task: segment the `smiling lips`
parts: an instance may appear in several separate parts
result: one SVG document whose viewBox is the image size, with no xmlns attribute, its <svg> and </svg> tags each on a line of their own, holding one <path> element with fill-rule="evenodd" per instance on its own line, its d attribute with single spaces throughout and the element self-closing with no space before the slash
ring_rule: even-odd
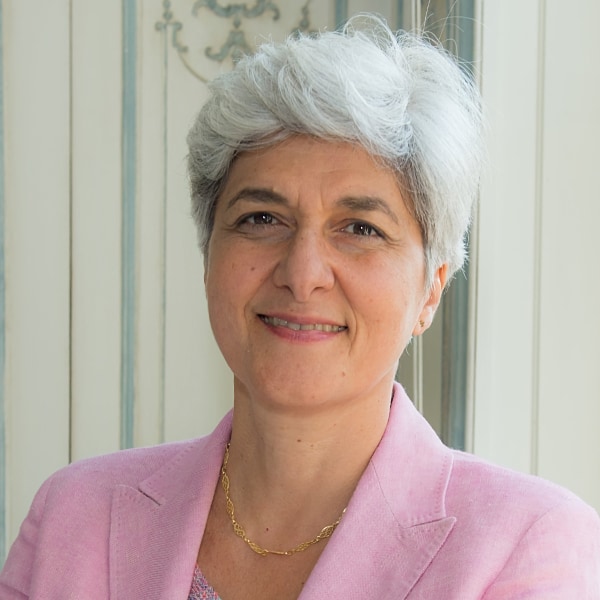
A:
<svg viewBox="0 0 600 600">
<path fill-rule="evenodd" d="M 259 315 L 260 319 L 267 324 L 276 327 L 282 327 L 296 331 L 318 331 L 332 333 L 342 332 L 348 328 L 346 326 L 342 326 L 327 324 L 316 323 L 310 324 L 302 324 L 289 321 L 275 317 L 271 317 L 264 315 Z"/>
</svg>

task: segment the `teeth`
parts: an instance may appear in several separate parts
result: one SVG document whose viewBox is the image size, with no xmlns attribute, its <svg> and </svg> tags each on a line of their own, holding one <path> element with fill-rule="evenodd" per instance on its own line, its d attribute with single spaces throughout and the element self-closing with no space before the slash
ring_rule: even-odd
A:
<svg viewBox="0 0 600 600">
<path fill-rule="evenodd" d="M 325 324 L 301 324 L 288 321 L 274 317 L 261 316 L 261 318 L 264 322 L 273 326 L 285 327 L 295 331 L 311 331 L 334 332 L 339 332 L 345 330 L 346 326 L 341 326 Z"/>
</svg>

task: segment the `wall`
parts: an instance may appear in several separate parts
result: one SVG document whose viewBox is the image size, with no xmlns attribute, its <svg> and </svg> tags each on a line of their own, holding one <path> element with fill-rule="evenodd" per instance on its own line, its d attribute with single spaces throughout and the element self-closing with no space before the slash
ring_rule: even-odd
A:
<svg viewBox="0 0 600 600">
<path fill-rule="evenodd" d="M 19 2 L 2 3 L 2 93 L 3 137 L 2 141 L 3 179 L 1 183 L 3 256 L 2 289 L 3 328 L 1 337 L 3 382 L 0 416 L 2 467 L 0 486 L 0 516 L 5 520 L 8 539 L 15 535 L 15 521 L 22 517 L 34 490 L 49 471 L 65 464 L 69 457 L 70 261 L 70 79 L 69 2 L 39 3 Z"/>
<path fill-rule="evenodd" d="M 482 87 L 489 113 L 490 168 L 483 183 L 477 232 L 476 341 L 474 372 L 475 394 L 473 425 L 474 451 L 495 461 L 555 480 L 571 488 L 600 509 L 600 348 L 600 283 L 597 259 L 599 248 L 597 225 L 600 220 L 600 191 L 596 179 L 600 130 L 600 71 L 596 65 L 600 52 L 600 38 L 594 28 L 600 17 L 600 4 L 593 0 L 580 1 L 574 13 L 560 0 L 538 0 L 526 3 L 510 0 L 483 4 L 482 57 Z"/>
</svg>

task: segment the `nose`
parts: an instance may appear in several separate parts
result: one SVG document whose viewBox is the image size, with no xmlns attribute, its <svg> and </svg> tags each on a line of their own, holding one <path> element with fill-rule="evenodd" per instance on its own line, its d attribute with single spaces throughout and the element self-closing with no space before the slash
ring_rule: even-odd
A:
<svg viewBox="0 0 600 600">
<path fill-rule="evenodd" d="M 326 241 L 321 234 L 315 231 L 298 230 L 290 239 L 274 271 L 273 278 L 276 286 L 288 288 L 297 302 L 307 302 L 315 291 L 332 289 L 335 278 L 331 263 L 329 250 Z"/>
</svg>

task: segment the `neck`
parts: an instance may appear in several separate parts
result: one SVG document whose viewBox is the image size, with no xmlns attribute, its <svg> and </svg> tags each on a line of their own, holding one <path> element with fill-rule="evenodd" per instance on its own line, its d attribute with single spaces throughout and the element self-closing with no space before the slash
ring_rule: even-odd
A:
<svg viewBox="0 0 600 600">
<path fill-rule="evenodd" d="M 307 531 L 316 531 L 339 516 L 346 506 L 358 481 L 383 435 L 388 420 L 391 397 L 391 383 L 373 391 L 370 395 L 334 407 L 310 410 L 275 407 L 253 396 L 236 380 L 234 417 L 228 471 L 231 482 L 231 494 L 236 506 L 238 516 L 248 531 L 261 532 L 265 528 L 289 530 L 288 524 L 293 521 L 299 530 L 304 529 L 300 522 L 305 522 Z"/>
</svg>

